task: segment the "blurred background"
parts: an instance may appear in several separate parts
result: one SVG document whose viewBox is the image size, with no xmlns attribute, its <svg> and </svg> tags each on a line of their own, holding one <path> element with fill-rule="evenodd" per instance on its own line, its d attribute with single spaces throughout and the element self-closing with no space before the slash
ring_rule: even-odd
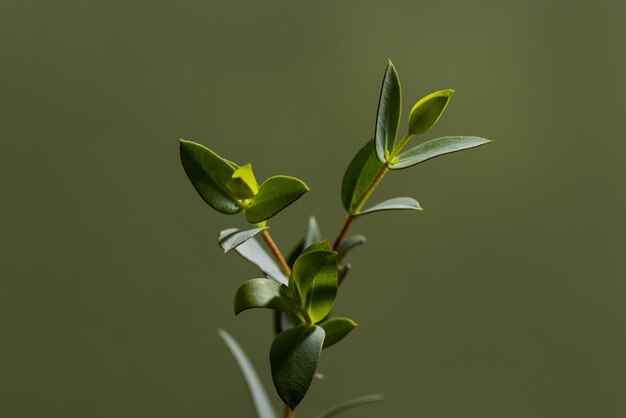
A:
<svg viewBox="0 0 626 418">
<path fill-rule="evenodd" d="M 424 94 L 451 87 L 458 91 L 430 138 L 443 135 L 477 135 L 495 140 L 490 146 L 445 157 L 387 176 L 371 202 L 397 196 L 413 196 L 424 206 L 424 213 L 380 213 L 357 221 L 352 232 L 366 235 L 369 242 L 349 255 L 353 268 L 338 297 L 335 312 L 355 319 L 361 326 L 342 343 L 324 352 L 319 368 L 326 380 L 316 382 L 295 416 L 307 418 L 342 400 L 370 393 L 386 393 L 386 402 L 347 412 L 343 417 L 518 418 L 626 417 L 626 314 L 624 158 L 626 143 L 621 125 L 626 89 L 626 3 L 617 1 L 229 1 L 85 1 L 1 0 L 0 5 L 0 141 L 0 416 L 10 418 L 250 417 L 254 414 L 235 364 L 214 330 L 226 328 L 245 347 L 279 407 L 269 376 L 270 313 L 256 311 L 233 317 L 232 296 L 241 282 L 260 274 L 234 254 L 223 255 L 215 241 L 220 228 L 246 226 L 243 217 L 219 215 L 203 203 L 185 176 L 178 159 L 178 137 L 200 142 L 237 163 L 252 162 L 259 180 L 278 173 L 303 178 L 313 190 L 271 222 L 273 237 L 285 252 L 303 235 L 309 215 L 315 214 L 327 239 L 335 238 L 344 216 L 339 197 L 342 174 L 354 154 L 373 134 L 380 85 L 388 57 L 394 61 L 403 84 L 405 113 Z"/>
</svg>

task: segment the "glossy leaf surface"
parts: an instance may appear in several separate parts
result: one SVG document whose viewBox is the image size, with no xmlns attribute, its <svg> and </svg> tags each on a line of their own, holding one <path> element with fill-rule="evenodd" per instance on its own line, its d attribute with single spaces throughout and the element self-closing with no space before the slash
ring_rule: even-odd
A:
<svg viewBox="0 0 626 418">
<path fill-rule="evenodd" d="M 467 136 L 451 136 L 449 137 L 443 137 L 427 141 L 399 154 L 393 164 L 389 165 L 391 169 L 401 169 L 409 167 L 430 159 L 443 155 L 452 153 L 467 149 L 474 148 L 492 142 L 484 138 Z"/>
<path fill-rule="evenodd" d="M 294 311 L 297 307 L 289 296 L 287 290 L 286 286 L 279 284 L 275 281 L 264 278 L 249 279 L 241 285 L 235 294 L 234 303 L 235 315 L 243 311 L 255 308 L 267 308 L 282 311 Z"/>
<path fill-rule="evenodd" d="M 293 269 L 292 276 L 300 290 L 302 299 L 304 300 L 308 291 L 316 279 L 321 279 L 323 283 L 328 279 L 332 279 L 333 275 L 336 275 L 336 264 L 335 259 L 336 253 L 329 251 L 319 250 L 304 253 L 295 261 Z"/>
<path fill-rule="evenodd" d="M 366 192 L 369 185 L 375 177 L 382 164 L 376 157 L 374 140 L 371 140 L 359 151 L 350 163 L 344 175 L 342 183 L 342 203 L 346 211 L 352 215 L 356 212 L 361 201 Z"/>
<path fill-rule="evenodd" d="M 358 214 L 360 215 L 358 216 L 380 211 L 397 210 L 410 210 L 421 211 L 422 209 L 419 204 L 416 200 L 408 197 L 401 197 L 397 198 L 393 198 L 377 204 L 367 209 L 363 210 Z"/>
<path fill-rule="evenodd" d="M 228 190 L 235 196 L 240 199 L 251 199 L 258 191 L 258 184 L 256 180 L 250 164 L 246 164 L 237 169 L 227 183 Z"/>
<path fill-rule="evenodd" d="M 242 244 L 264 230 L 269 229 L 268 227 L 261 227 L 248 230 L 241 231 L 235 228 L 231 228 L 221 231 L 218 240 L 218 244 L 224 249 L 224 253 L 228 253 L 228 252 Z"/>
<path fill-rule="evenodd" d="M 250 201 L 251 205 L 246 211 L 246 219 L 252 223 L 258 223 L 270 218 L 291 204 L 310 189 L 300 180 L 293 177 L 285 176 L 273 176 L 268 179 L 261 185 L 257 194 Z"/>
<path fill-rule="evenodd" d="M 287 330 L 277 335 L 272 343 L 270 351 L 270 362 L 273 382 L 279 396 L 285 404 L 294 410 L 302 400 L 309 388 L 317 369 L 317 364 L 323 344 L 325 334 L 323 329 L 318 326 L 301 325 Z"/>
<path fill-rule="evenodd" d="M 331 418 L 336 416 L 342 412 L 360 406 L 372 403 L 384 401 L 384 395 L 380 394 L 374 394 L 372 395 L 368 395 L 350 400 L 339 404 L 327 410 L 315 418 Z"/>
<path fill-rule="evenodd" d="M 385 151 L 391 152 L 394 147 L 396 139 L 401 115 L 402 99 L 401 88 L 397 73 L 393 64 L 389 61 L 384 77 L 380 95 L 376 123 L 375 135 L 376 153 L 378 160 L 383 163 L 387 160 Z"/>
<path fill-rule="evenodd" d="M 234 338 L 225 331 L 219 328 L 218 333 L 225 343 L 236 361 L 247 385 L 253 404 L 256 418 L 276 418 L 276 414 L 272 407 L 266 392 L 253 366 L 245 353 Z"/>
<path fill-rule="evenodd" d="M 219 212 L 226 214 L 234 214 L 240 212 L 242 209 L 237 199 L 228 189 L 226 185 L 237 168 L 234 164 L 229 162 L 202 145 L 181 139 L 180 142 L 180 156 L 183 167 L 189 179 L 198 193 L 206 203 Z"/>
<path fill-rule="evenodd" d="M 256 240 L 254 237 L 237 246 L 235 249 L 240 255 L 250 262 L 258 267 L 265 275 L 281 284 L 288 285 L 288 280 L 279 267 Z M 233 228 L 221 231 L 218 242 L 225 236 L 239 230 Z"/>
<path fill-rule="evenodd" d="M 417 102 L 411 110 L 409 118 L 409 133 L 412 135 L 418 135 L 426 132 L 435 125 L 438 120 L 445 110 L 449 102 L 454 90 L 449 89 L 447 90 L 437 91 L 426 96 Z"/>
<path fill-rule="evenodd" d="M 335 344 L 341 340 L 357 327 L 357 324 L 349 318 L 339 317 L 333 317 L 335 318 L 330 318 L 323 321 L 318 325 L 324 329 L 326 337 L 324 341 L 323 348 L 329 347 Z"/>
</svg>

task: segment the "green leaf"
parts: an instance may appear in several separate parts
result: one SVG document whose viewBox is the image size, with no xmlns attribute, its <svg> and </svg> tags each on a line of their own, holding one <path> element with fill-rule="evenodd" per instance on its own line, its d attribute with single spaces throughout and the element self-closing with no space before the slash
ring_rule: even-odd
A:
<svg viewBox="0 0 626 418">
<path fill-rule="evenodd" d="M 305 324 L 294 312 L 288 312 L 274 311 L 274 326 L 275 334 L 278 334 L 282 332 L 295 326 Z"/>
<path fill-rule="evenodd" d="M 246 211 L 246 217 L 249 223 L 258 223 L 270 218 L 292 203 L 309 190 L 306 184 L 300 180 L 293 177 L 285 176 L 273 176 L 268 179 L 261 185 L 257 194 L 250 201 L 251 206 Z"/>
<path fill-rule="evenodd" d="M 263 278 L 251 279 L 243 283 L 235 293 L 234 304 L 234 309 L 236 315 L 243 311 L 254 308 L 267 308 L 282 311 L 294 311 L 297 307 L 289 295 L 286 286 L 269 279 Z"/>
<path fill-rule="evenodd" d="M 248 230 L 241 231 L 235 228 L 232 228 L 221 231 L 218 239 L 218 243 L 224 250 L 224 254 L 229 252 L 253 237 L 260 232 L 269 229 L 269 227 L 261 227 Z"/>
<path fill-rule="evenodd" d="M 387 200 L 362 211 L 358 214 L 359 216 L 376 212 L 380 211 L 397 210 L 408 210 L 423 211 L 419 204 L 416 200 L 408 197 L 400 197 Z"/>
<path fill-rule="evenodd" d="M 355 322 L 348 318 L 340 317 L 334 317 L 322 321 L 319 325 L 324 329 L 326 337 L 325 338 L 323 348 L 329 347 L 337 343 L 350 333 L 352 330 L 358 326 Z"/>
<path fill-rule="evenodd" d="M 258 184 L 256 180 L 250 164 L 246 164 L 238 168 L 232 175 L 231 179 L 229 179 L 226 185 L 230 192 L 239 199 L 251 199 L 258 191 Z"/>
<path fill-rule="evenodd" d="M 222 158 L 212 151 L 200 144 L 180 139 L 180 156 L 182 164 L 186 173 L 196 190 L 205 202 L 218 211 L 225 214 L 235 214 L 241 211 L 242 209 L 237 199 L 228 189 L 226 185 L 237 168 L 234 164 Z"/>
<path fill-rule="evenodd" d="M 414 135 L 423 134 L 433 127 L 445 110 L 455 90 L 448 89 L 448 90 L 437 91 L 426 96 L 417 102 L 411 110 L 409 118 L 409 134 Z"/>
<path fill-rule="evenodd" d="M 321 232 L 318 224 L 314 216 L 310 216 L 308 226 L 304 241 L 304 248 L 306 248 L 317 242 L 322 240 L 321 236 Z"/>
<path fill-rule="evenodd" d="M 251 238 L 235 248 L 237 253 L 250 262 L 258 267 L 266 276 L 276 281 L 280 284 L 288 285 L 288 280 L 276 263 L 265 251 L 255 238 Z M 235 227 L 221 232 L 217 242 L 219 242 L 223 237 L 238 231 Z"/>
<path fill-rule="evenodd" d="M 347 263 L 340 265 L 338 269 L 338 283 L 340 286 L 351 269 L 351 263 Z"/>
<path fill-rule="evenodd" d="M 269 399 L 259 378 L 250 361 L 235 339 L 230 336 L 226 331 L 219 329 L 218 333 L 225 343 L 236 361 L 247 385 L 254 407 L 256 418 L 276 418 L 276 414 L 272 407 Z"/>
<path fill-rule="evenodd" d="M 342 260 L 347 254 L 350 251 L 354 248 L 363 244 L 366 242 L 366 236 L 360 235 L 356 235 L 350 236 L 344 239 L 339 246 L 337 250 L 338 256 L 338 261 Z"/>
<path fill-rule="evenodd" d="M 484 145 L 492 141 L 478 137 L 456 136 L 449 137 L 443 137 L 431 140 L 420 144 L 410 149 L 399 154 L 390 166 L 391 169 L 401 169 L 409 167 L 435 157 L 451 153 Z"/>
<path fill-rule="evenodd" d="M 391 61 L 389 61 L 384 77 L 380 95 L 376 123 L 375 135 L 376 147 L 376 154 L 380 162 L 385 163 L 387 155 L 394 149 L 400 120 L 402 103 L 402 97 L 401 88 L 397 73 Z"/>
<path fill-rule="evenodd" d="M 319 251 L 331 251 L 332 253 L 332 248 L 327 240 L 323 240 L 312 244 L 304 249 L 301 254 L 305 254 L 310 252 Z"/>
<path fill-rule="evenodd" d="M 286 260 L 290 268 L 292 268 L 296 260 L 300 255 L 302 252 L 304 248 L 304 238 L 302 238 L 290 251 Z"/>
<path fill-rule="evenodd" d="M 359 151 L 350 163 L 344 175 L 342 183 L 342 203 L 345 210 L 350 214 L 354 214 L 358 209 L 370 183 L 374 180 L 382 164 L 376 157 L 374 140 L 371 140 Z"/>
<path fill-rule="evenodd" d="M 296 283 L 302 300 L 306 300 L 307 293 L 316 279 L 320 276 L 321 282 L 325 282 L 334 275 L 336 276 L 336 260 L 335 262 L 336 253 L 331 251 L 319 250 L 304 253 L 298 258 L 294 264 L 292 272 L 292 277 Z"/>
<path fill-rule="evenodd" d="M 280 398 L 291 410 L 295 409 L 302 400 L 309 388 L 315 374 L 325 335 L 323 329 L 318 326 L 301 325 L 287 330 L 277 335 L 272 343 L 270 351 L 270 362 L 273 382 Z"/>
<path fill-rule="evenodd" d="M 347 401 L 339 404 L 327 410 L 321 414 L 315 418 L 331 418 L 346 410 L 363 405 L 371 403 L 380 402 L 384 400 L 384 395 L 380 394 L 375 394 L 371 395 L 368 395 Z"/>
</svg>

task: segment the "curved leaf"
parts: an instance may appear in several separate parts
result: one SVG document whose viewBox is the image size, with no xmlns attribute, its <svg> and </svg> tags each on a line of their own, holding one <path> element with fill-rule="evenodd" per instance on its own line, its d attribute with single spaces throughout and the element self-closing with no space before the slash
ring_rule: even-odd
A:
<svg viewBox="0 0 626 418">
<path fill-rule="evenodd" d="M 396 210 L 408 210 L 423 211 L 419 204 L 416 200 L 408 197 L 400 197 L 387 200 L 362 211 L 358 214 L 359 216 L 379 211 Z"/>
<path fill-rule="evenodd" d="M 287 330 L 277 335 L 272 343 L 270 351 L 270 362 L 273 382 L 280 398 L 291 410 L 295 409 L 304 397 L 309 388 L 317 369 L 317 364 L 323 344 L 325 334 L 323 329 L 318 326 L 301 325 Z"/>
<path fill-rule="evenodd" d="M 359 406 L 371 403 L 380 402 L 384 400 L 384 395 L 380 394 L 375 394 L 371 395 L 368 395 L 347 401 L 339 404 L 327 410 L 321 414 L 315 418 L 331 418 L 346 410 Z"/>
<path fill-rule="evenodd" d="M 351 263 L 347 263 L 340 265 L 338 269 L 338 283 L 340 286 L 351 269 Z"/>
<path fill-rule="evenodd" d="M 228 189 L 226 185 L 237 168 L 234 164 L 229 162 L 202 145 L 181 139 L 180 142 L 180 158 L 185 171 L 189 179 L 198 193 L 206 203 L 219 212 L 226 214 L 235 214 L 241 211 L 242 209 L 238 200 Z"/>
<path fill-rule="evenodd" d="M 251 165 L 249 163 L 240 167 L 232 174 L 231 179 L 229 179 L 226 185 L 229 191 L 235 196 L 240 199 L 251 199 L 258 191 L 258 184 L 253 173 Z"/>
<path fill-rule="evenodd" d="M 243 311 L 254 308 L 267 308 L 287 312 L 295 310 L 297 307 L 287 293 L 287 287 L 269 279 L 263 278 L 251 279 L 243 283 L 235 293 L 234 302 L 234 309 L 236 315 Z"/>
<path fill-rule="evenodd" d="M 467 149 L 473 148 L 490 143 L 491 141 L 484 138 L 467 136 L 451 136 L 449 137 L 443 137 L 427 141 L 399 154 L 393 163 L 389 167 L 392 169 L 401 169 L 409 167 L 438 156 L 456 152 Z"/>
<path fill-rule="evenodd" d="M 367 238 L 361 234 L 357 235 L 350 236 L 344 239 L 339 246 L 337 250 L 338 256 L 338 260 L 342 260 L 347 254 L 350 251 L 354 248 L 365 243 Z"/>
<path fill-rule="evenodd" d="M 354 329 L 358 326 L 355 322 L 348 318 L 340 317 L 334 317 L 322 321 L 319 325 L 324 329 L 326 337 L 325 338 L 323 348 L 329 347 L 335 344 L 341 340 L 346 336 Z"/>
<path fill-rule="evenodd" d="M 304 248 L 306 248 L 317 242 L 322 240 L 321 236 L 321 232 L 318 224 L 314 216 L 310 216 L 307 230 L 304 241 Z"/>
<path fill-rule="evenodd" d="M 224 250 L 224 254 L 229 252 L 253 237 L 258 233 L 264 230 L 269 229 L 269 227 L 261 227 L 248 230 L 241 231 L 236 228 L 231 228 L 221 231 L 218 239 L 218 243 Z"/>
<path fill-rule="evenodd" d="M 435 125 L 438 120 L 445 110 L 455 90 L 448 89 L 435 92 L 428 95 L 418 101 L 411 110 L 409 118 L 409 128 L 408 130 L 411 135 L 418 135 L 426 132 Z"/>
<path fill-rule="evenodd" d="M 402 97 L 401 88 L 397 73 L 393 64 L 389 61 L 384 77 L 380 95 L 376 123 L 375 135 L 376 147 L 376 154 L 379 161 L 383 163 L 386 161 L 386 154 L 390 153 L 394 148 L 400 120 L 402 103 Z"/>
<path fill-rule="evenodd" d="M 342 183 L 342 203 L 345 210 L 350 214 L 354 214 L 359 208 L 360 201 L 366 192 L 368 187 L 375 177 L 382 164 L 376 157 L 374 140 L 371 140 L 359 151 L 350 163 L 344 175 Z"/>
<path fill-rule="evenodd" d="M 295 313 L 291 312 L 287 312 L 275 311 L 273 321 L 274 319 L 274 330 L 276 335 L 282 332 L 295 326 L 305 324 Z"/>
<path fill-rule="evenodd" d="M 255 238 L 251 238 L 246 241 L 235 248 L 236 252 L 244 258 L 259 268 L 265 275 L 281 284 L 288 285 L 288 280 L 276 263 L 265 251 Z M 219 242 L 223 237 L 238 231 L 235 227 L 221 232 L 217 242 Z"/>
<path fill-rule="evenodd" d="M 303 182 L 297 178 L 286 176 L 274 176 L 269 178 L 261 185 L 257 194 L 250 201 L 251 206 L 246 209 L 246 219 L 251 223 L 258 223 L 270 218 L 292 203 L 309 190 L 308 186 Z"/>
<path fill-rule="evenodd" d="M 305 300 L 307 293 L 311 286 L 318 276 L 325 276 L 332 277 L 333 274 L 336 274 L 336 263 L 335 261 L 336 253 L 324 250 L 318 250 L 303 253 L 294 264 L 292 272 L 292 277 L 296 283 L 301 295 L 302 300 Z"/>
<path fill-rule="evenodd" d="M 256 418 L 276 418 L 276 414 L 271 405 L 271 403 L 255 370 L 245 353 L 236 341 L 224 330 L 218 328 L 218 333 L 225 343 L 236 361 L 247 385 L 254 407 Z"/>
</svg>

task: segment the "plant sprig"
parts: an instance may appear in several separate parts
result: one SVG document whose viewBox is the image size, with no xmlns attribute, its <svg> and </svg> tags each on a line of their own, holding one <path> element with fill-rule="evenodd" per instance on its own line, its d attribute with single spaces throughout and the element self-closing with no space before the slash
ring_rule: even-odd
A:
<svg viewBox="0 0 626 418">
<path fill-rule="evenodd" d="M 407 132 L 399 141 L 398 134 L 402 112 L 402 91 L 395 67 L 390 60 L 385 72 L 379 100 L 374 137 L 361 148 L 349 164 L 342 180 L 341 200 L 347 216 L 332 246 L 322 236 L 315 218 L 311 217 L 305 235 L 288 256 L 284 256 L 269 234 L 268 221 L 309 191 L 308 185 L 296 178 L 282 175 L 272 176 L 259 185 L 250 164 L 237 165 L 204 146 L 190 141 L 180 140 L 180 155 L 185 172 L 198 193 L 207 204 L 220 213 L 232 215 L 242 212 L 253 228 L 245 230 L 231 228 L 221 231 L 218 242 L 225 252 L 235 251 L 259 268 L 263 276 L 245 281 L 234 294 L 234 311 L 236 315 L 251 309 L 270 309 L 274 311 L 275 337 L 270 348 L 270 364 L 274 386 L 285 407 L 285 417 L 290 417 L 305 396 L 317 372 L 317 364 L 322 350 L 340 342 L 356 328 L 357 324 L 351 319 L 331 315 L 339 287 L 352 266 L 344 260 L 348 252 L 366 241 L 362 235 L 347 235 L 355 219 L 375 212 L 393 210 L 422 211 L 419 203 L 411 197 L 398 197 L 364 208 L 377 187 L 388 172 L 407 168 L 439 156 L 488 144 L 490 140 L 472 136 L 450 136 L 428 140 L 405 150 L 412 138 L 427 133 L 437 122 L 448 106 L 454 90 L 441 90 L 425 96 L 414 105 L 409 114 Z M 251 364 L 237 342 L 224 331 L 219 331 L 237 361 L 250 390 L 257 418 L 277 418 Z M 348 408 L 381 400 L 381 395 L 370 395 L 341 404 L 323 413 L 317 418 L 328 418 Z M 266 252 L 256 239 L 257 234 L 263 238 L 272 256 Z"/>
</svg>

